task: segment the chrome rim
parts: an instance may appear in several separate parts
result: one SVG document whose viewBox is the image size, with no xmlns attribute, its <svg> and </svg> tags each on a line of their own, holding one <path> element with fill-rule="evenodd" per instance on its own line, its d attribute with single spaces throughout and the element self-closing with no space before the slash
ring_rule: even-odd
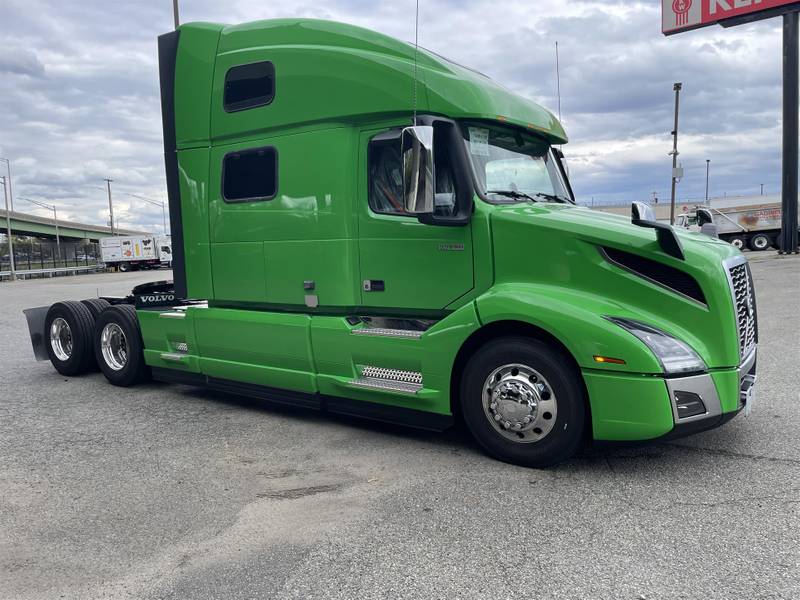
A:
<svg viewBox="0 0 800 600">
<path fill-rule="evenodd" d="M 101 350 L 105 363 L 112 369 L 117 371 L 122 369 L 127 364 L 128 354 L 127 340 L 120 326 L 115 323 L 108 323 L 104 327 L 101 333 Z"/>
<path fill-rule="evenodd" d="M 731 244 L 738 249 L 742 249 L 744 245 L 744 244 L 743 240 L 739 238 L 736 238 L 732 240 Z"/>
<path fill-rule="evenodd" d="M 508 364 L 495 369 L 485 381 L 483 393 L 483 404 L 484 414 L 495 430 L 504 438 L 519 443 L 532 443 L 540 441 L 552 431 L 557 417 L 557 401 L 554 391 L 546 379 L 536 370 L 521 364 Z"/>
<path fill-rule="evenodd" d="M 760 236 L 756 236 L 753 241 L 753 246 L 757 249 L 761 250 L 766 248 L 769 244 L 769 240 L 767 238 Z"/>
<path fill-rule="evenodd" d="M 61 361 L 67 361 L 72 354 L 73 344 L 71 329 L 69 325 L 65 319 L 58 317 L 52 321 L 50 329 L 50 342 L 54 355 Z"/>
</svg>

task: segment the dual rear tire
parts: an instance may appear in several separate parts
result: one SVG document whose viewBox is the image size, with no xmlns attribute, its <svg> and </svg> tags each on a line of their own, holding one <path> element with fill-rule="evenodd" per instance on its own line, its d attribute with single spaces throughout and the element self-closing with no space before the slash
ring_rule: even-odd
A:
<svg viewBox="0 0 800 600">
<path fill-rule="evenodd" d="M 56 370 L 62 375 L 73 376 L 98 368 L 113 385 L 130 386 L 149 377 L 150 372 L 144 361 L 142 340 L 135 309 L 129 305 L 111 305 L 103 299 L 89 299 L 81 302 L 69 301 L 55 303 L 49 308 L 45 321 L 46 348 L 51 362 Z"/>
</svg>

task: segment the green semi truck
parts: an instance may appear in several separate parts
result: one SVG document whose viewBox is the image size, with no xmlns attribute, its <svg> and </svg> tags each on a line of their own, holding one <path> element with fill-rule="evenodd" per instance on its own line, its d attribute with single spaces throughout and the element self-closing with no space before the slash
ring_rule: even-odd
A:
<svg viewBox="0 0 800 600">
<path fill-rule="evenodd" d="M 148 378 L 441 431 L 461 417 L 483 450 L 504 461 L 539 467 L 565 460 L 588 440 L 633 441 L 678 436 L 720 425 L 751 405 L 754 393 L 757 335 L 754 289 L 746 259 L 730 244 L 656 223 L 645 205 L 633 205 L 631 220 L 576 207 L 561 149 L 568 139 L 554 115 L 476 72 L 422 49 L 355 26 L 296 18 L 230 25 L 188 23 L 158 39 L 166 171 L 172 228 L 174 280 L 137 286 L 129 296 L 59 303 L 26 311 L 35 354 L 68 376 L 99 368 L 113 385 L 129 386 Z"/>
</svg>

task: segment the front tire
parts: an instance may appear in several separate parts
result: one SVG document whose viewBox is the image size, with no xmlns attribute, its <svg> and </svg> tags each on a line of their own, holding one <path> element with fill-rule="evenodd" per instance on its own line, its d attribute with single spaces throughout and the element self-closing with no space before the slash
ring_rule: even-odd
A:
<svg viewBox="0 0 800 600">
<path fill-rule="evenodd" d="M 533 338 L 509 337 L 492 341 L 478 351 L 467 363 L 462 377 L 460 395 L 462 413 L 469 430 L 478 443 L 488 454 L 503 461 L 523 466 L 540 468 L 554 465 L 572 456 L 582 443 L 586 413 L 583 387 L 580 373 L 569 356 L 559 349 Z"/>
<path fill-rule="evenodd" d="M 746 244 L 745 238 L 741 236 L 735 236 L 729 237 L 726 241 L 741 251 L 745 249 Z"/>
<path fill-rule="evenodd" d="M 46 348 L 51 363 L 60 374 L 70 376 L 79 374 L 90 370 L 93 365 L 92 340 L 93 319 L 89 311 L 82 303 L 74 301 L 66 301 L 53 304 L 49 309 L 45 318 Z"/>
<path fill-rule="evenodd" d="M 151 372 L 145 363 L 143 353 L 143 343 L 135 308 L 130 305 L 112 305 L 100 314 L 95 323 L 93 339 L 95 359 L 105 377 L 114 385 L 127 387 L 149 378 Z"/>
</svg>

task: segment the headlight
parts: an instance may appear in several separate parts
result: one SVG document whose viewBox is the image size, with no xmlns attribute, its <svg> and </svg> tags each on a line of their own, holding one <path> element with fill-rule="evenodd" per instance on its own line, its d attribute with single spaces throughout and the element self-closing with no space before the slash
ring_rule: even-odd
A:
<svg viewBox="0 0 800 600">
<path fill-rule="evenodd" d="M 652 351 L 659 361 L 665 373 L 670 374 L 703 371 L 707 368 L 705 363 L 695 351 L 685 343 L 671 336 L 664 332 L 639 322 L 627 319 L 608 317 L 611 321 L 622 327 L 641 340 Z"/>
</svg>

